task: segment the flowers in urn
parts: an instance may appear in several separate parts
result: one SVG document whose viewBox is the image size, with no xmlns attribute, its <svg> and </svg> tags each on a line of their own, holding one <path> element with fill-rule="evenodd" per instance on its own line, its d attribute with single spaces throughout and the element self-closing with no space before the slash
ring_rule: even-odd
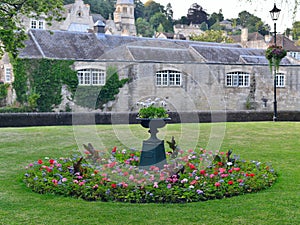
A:
<svg viewBox="0 0 300 225">
<path fill-rule="evenodd" d="M 270 69 L 272 72 L 272 68 L 273 64 L 275 66 L 275 70 L 278 70 L 279 68 L 280 61 L 287 55 L 287 51 L 280 46 L 279 46 L 272 45 L 268 47 L 265 54 L 266 57 L 269 62 Z"/>
<path fill-rule="evenodd" d="M 153 100 L 150 98 L 143 102 L 138 102 L 137 105 L 141 107 L 139 110 L 138 114 L 138 118 L 156 119 L 161 118 L 168 118 L 169 116 L 166 109 L 165 108 L 167 105 L 165 101 L 160 99 L 161 98 L 155 98 L 157 99 Z"/>
</svg>

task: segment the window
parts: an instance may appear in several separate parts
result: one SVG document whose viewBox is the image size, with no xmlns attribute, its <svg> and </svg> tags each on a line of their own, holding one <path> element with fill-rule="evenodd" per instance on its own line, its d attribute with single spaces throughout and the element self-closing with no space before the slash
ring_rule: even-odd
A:
<svg viewBox="0 0 300 225">
<path fill-rule="evenodd" d="M 276 76 L 276 87 L 285 87 L 285 75 L 282 73 L 277 73 Z"/>
<path fill-rule="evenodd" d="M 12 77 L 11 74 L 12 76 L 12 72 L 11 68 L 5 68 L 5 81 L 7 82 L 11 82 Z"/>
<path fill-rule="evenodd" d="M 231 72 L 226 74 L 226 86 L 231 87 L 249 87 L 250 83 L 250 74 L 242 72 Z"/>
<path fill-rule="evenodd" d="M 156 73 L 156 85 L 159 86 L 181 86 L 182 81 L 181 74 L 180 72 L 167 70 L 165 71 L 160 71 Z"/>
<path fill-rule="evenodd" d="M 44 21 L 42 20 L 31 20 L 31 29 L 44 29 Z"/>
<path fill-rule="evenodd" d="M 79 84 L 80 85 L 104 85 L 105 83 L 105 74 L 104 70 L 96 69 L 82 69 L 84 70 L 79 70 L 77 73 Z"/>
</svg>

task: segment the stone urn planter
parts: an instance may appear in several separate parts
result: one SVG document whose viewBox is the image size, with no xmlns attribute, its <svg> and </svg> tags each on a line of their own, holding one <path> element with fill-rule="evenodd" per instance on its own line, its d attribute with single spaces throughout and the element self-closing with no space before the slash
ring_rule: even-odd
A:
<svg viewBox="0 0 300 225">
<path fill-rule="evenodd" d="M 164 140 L 162 140 L 158 139 L 156 135 L 158 132 L 158 128 L 163 128 L 167 123 L 167 122 L 171 120 L 170 118 L 137 118 L 143 128 L 149 128 L 150 137 L 148 140 L 144 140 L 143 143 L 142 150 L 140 158 L 140 163 L 139 167 L 142 169 L 148 169 L 152 166 L 154 166 L 159 167 L 161 170 L 166 163 L 167 165 L 166 158 L 166 157 L 164 145 Z"/>
</svg>

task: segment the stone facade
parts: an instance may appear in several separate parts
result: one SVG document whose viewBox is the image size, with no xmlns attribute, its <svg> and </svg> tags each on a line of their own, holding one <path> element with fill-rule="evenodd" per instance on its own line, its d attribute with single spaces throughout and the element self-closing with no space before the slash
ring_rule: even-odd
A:
<svg viewBox="0 0 300 225">
<path fill-rule="evenodd" d="M 129 78 L 129 82 L 121 89 L 116 101 L 111 104 L 111 110 L 115 112 L 138 111 L 136 103 L 145 99 L 158 97 L 168 102 L 168 108 L 172 111 L 217 110 L 239 110 L 250 109 L 262 111 L 273 110 L 273 76 L 270 72 L 268 62 L 264 56 L 265 50 L 243 48 L 239 45 L 233 44 L 223 44 L 177 40 L 116 36 L 91 33 L 57 32 L 50 34 L 45 31 L 31 30 L 30 38 L 26 43 L 26 48 L 21 52 L 20 57 L 27 58 L 40 58 L 75 59 L 74 69 L 78 71 L 85 69 L 97 69 L 105 72 L 110 66 L 117 67 L 120 78 Z M 277 94 L 278 110 L 300 110 L 300 63 L 287 56 L 282 60 L 279 72 Z M 74 43 L 72 49 L 67 48 L 70 42 Z"/>
</svg>

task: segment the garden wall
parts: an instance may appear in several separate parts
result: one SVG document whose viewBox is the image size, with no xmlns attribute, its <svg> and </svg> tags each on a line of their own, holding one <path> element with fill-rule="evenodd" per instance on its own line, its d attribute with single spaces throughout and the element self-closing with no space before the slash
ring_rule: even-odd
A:
<svg viewBox="0 0 300 225">
<path fill-rule="evenodd" d="M 139 122 L 136 119 L 136 113 L 9 113 L 0 114 L 0 127 L 16 127 L 39 126 L 48 126 L 71 125 L 81 125 L 104 124 L 134 124 Z M 212 112 L 201 111 L 197 112 L 179 112 L 181 113 L 170 112 L 169 114 L 172 119 L 170 123 L 214 122 L 239 122 L 262 121 L 272 121 L 273 116 L 273 112 L 269 111 L 228 111 L 220 112 L 222 111 Z M 278 114 L 278 121 L 300 121 L 300 111 L 280 111 Z"/>
</svg>

